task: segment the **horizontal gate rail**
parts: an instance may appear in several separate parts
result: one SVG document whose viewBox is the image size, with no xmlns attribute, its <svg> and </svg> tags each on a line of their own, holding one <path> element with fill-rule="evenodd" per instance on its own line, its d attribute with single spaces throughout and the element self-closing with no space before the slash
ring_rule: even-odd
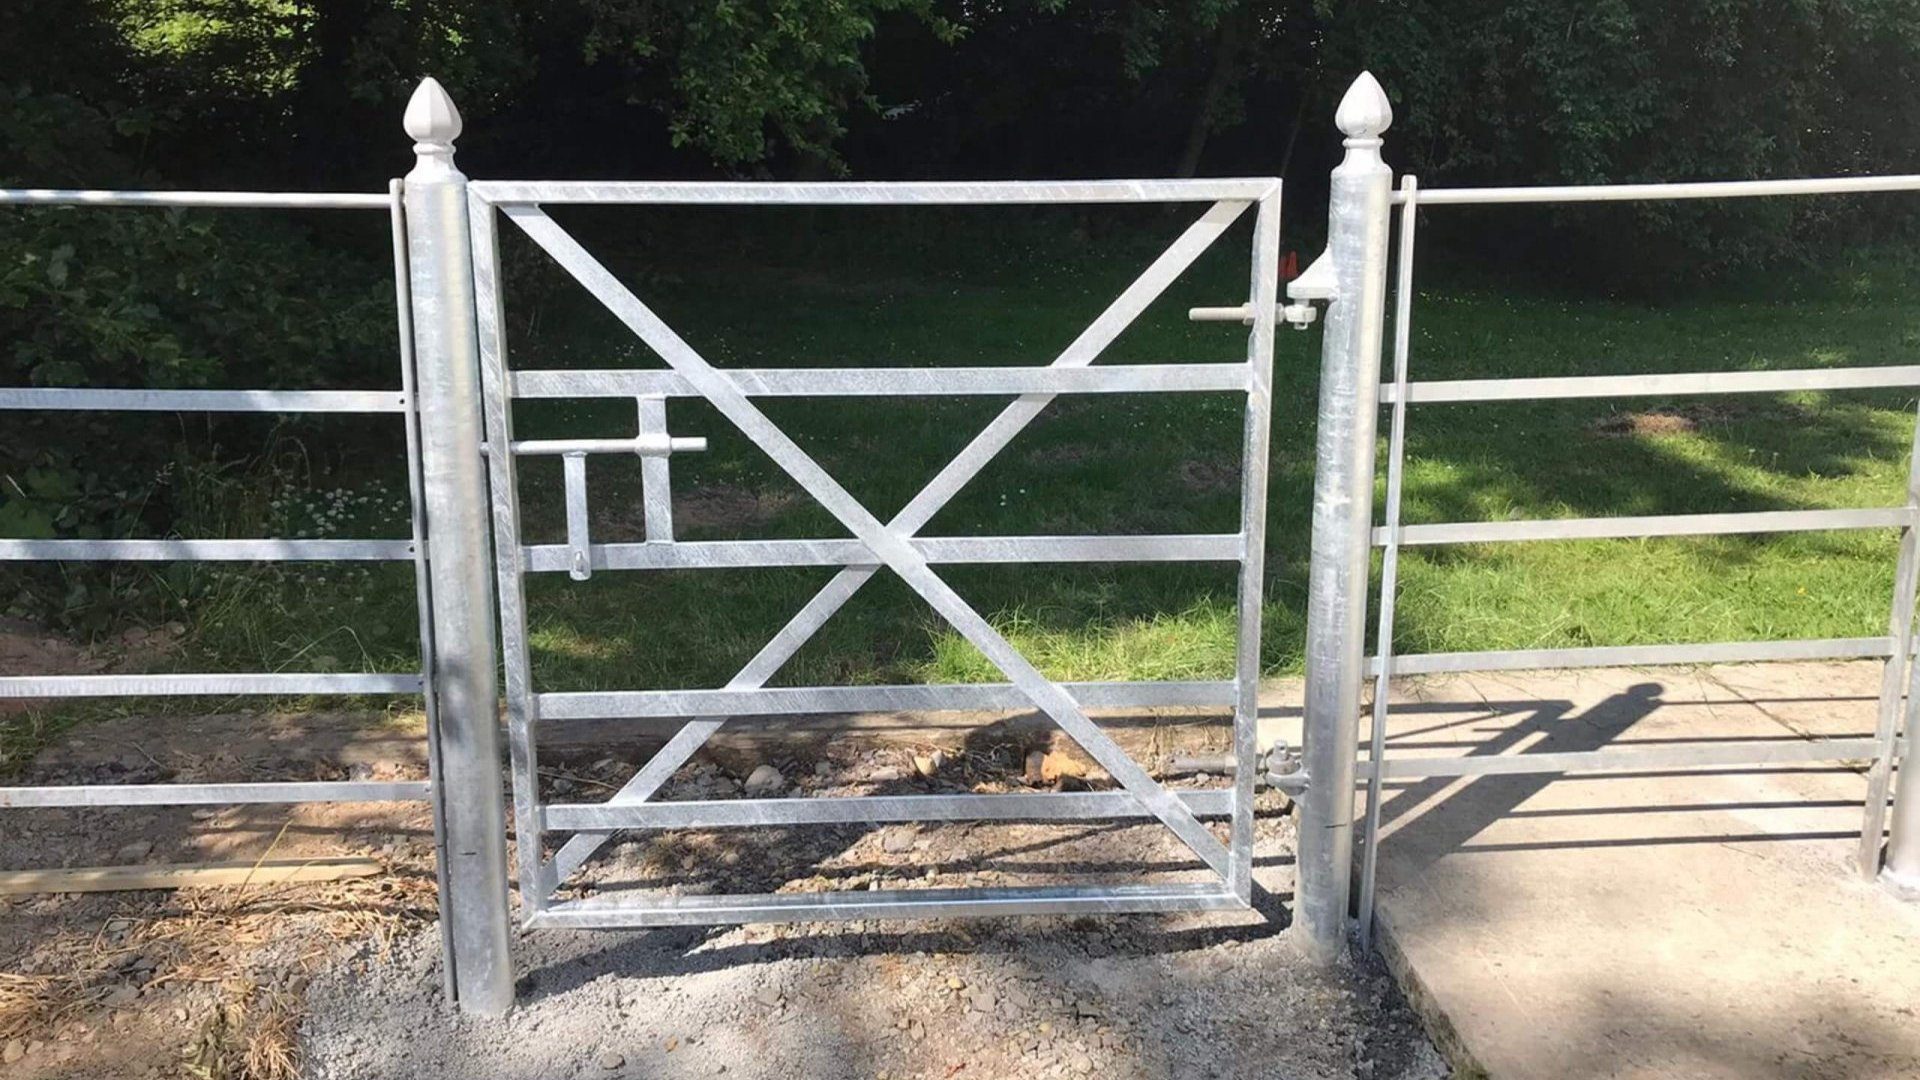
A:
<svg viewBox="0 0 1920 1080">
<path fill-rule="evenodd" d="M 1000 710 L 1030 707 L 1032 701 L 1011 683 L 780 688 L 570 692 L 545 692 L 534 696 L 541 720 L 779 715 L 911 711 Z M 1084 708 L 1152 708 L 1230 706 L 1236 702 L 1237 688 L 1232 681 L 1200 682 L 1067 682 L 1058 684 Z"/>
<path fill-rule="evenodd" d="M 1049 886 L 818 892 L 740 896 L 664 896 L 638 907 L 616 893 L 560 902 L 528 916 L 526 922 L 532 928 L 625 928 L 777 922 L 1036 915 L 1102 915 L 1118 913 L 1232 911 L 1245 907 L 1234 895 L 1211 884 L 1170 884 L 1162 885 Z"/>
<path fill-rule="evenodd" d="M 1375 680 L 1369 755 L 1358 767 L 1366 783 L 1364 854 L 1358 906 L 1363 941 L 1370 941 L 1380 829 L 1381 779 L 1722 766 L 1755 766 L 1781 762 L 1866 760 L 1872 763 L 1860 855 L 1862 872 L 1877 870 L 1890 775 L 1904 741 L 1898 732 L 1903 687 L 1915 646 L 1912 618 L 1920 567 L 1915 535 L 1920 532 L 1920 453 L 1910 465 L 1906 506 L 1888 507 L 1420 524 L 1404 524 L 1401 515 L 1407 405 L 1871 389 L 1912 389 L 1920 385 L 1918 365 L 1413 382 L 1408 375 L 1417 211 L 1435 206 L 1859 194 L 1920 191 L 1920 176 L 1518 188 L 1430 189 L 1409 175 L 1392 197 L 1400 218 L 1392 382 L 1379 388 L 1378 401 L 1392 409 L 1383 525 L 1372 530 L 1372 545 L 1384 549 L 1376 655 L 1365 660 L 1365 672 Z M 1399 552 L 1403 546 L 1766 533 L 1885 528 L 1901 530 L 1888 635 L 1835 639 L 1555 648 L 1397 655 L 1392 646 Z M 1386 724 L 1392 676 L 1477 671 L 1853 658 L 1886 660 L 1874 737 L 1768 744 L 1619 747 L 1583 752 L 1427 759 L 1386 757 Z M 1915 721 L 1916 693 L 1905 694 L 1909 725 Z"/>
<path fill-rule="evenodd" d="M 925 821 L 1074 821 L 1151 818 L 1151 814 L 1125 792 L 1039 793 L 1035 794 L 870 796 L 851 797 L 677 801 L 633 804 L 546 804 L 540 814 L 546 828 L 585 832 L 635 828 L 654 829 L 733 828 L 772 825 L 866 824 Z M 1232 792 L 1227 790 L 1180 791 L 1176 793 L 1196 816 L 1224 816 L 1232 812 Z"/>
<path fill-rule="evenodd" d="M 748 397 L 992 395 L 1245 391 L 1251 369 L 1242 362 L 1115 365 L 1085 368 L 984 367 L 719 369 L 721 373 Z M 700 397 L 692 383 L 676 372 L 651 370 L 576 370 L 529 369 L 514 372 L 514 397 L 536 399 L 618 396 Z"/>
<path fill-rule="evenodd" d="M 895 205 L 1004 205 L 1217 202 L 1225 200 L 1257 201 L 1274 193 L 1279 183 L 1271 178 L 1240 179 L 1052 181 L 899 182 L 720 182 L 472 181 L 467 187 L 475 198 L 497 206 L 576 203 L 670 205 L 835 205 L 871 207 Z"/>
<path fill-rule="evenodd" d="M 919 537 L 910 542 L 927 562 L 937 564 L 1043 563 L 1060 562 L 1238 562 L 1246 545 L 1237 533 L 1161 536 L 979 537 Z M 872 565 L 872 553 L 858 540 L 804 540 L 676 541 L 669 544 L 645 542 L 586 544 L 592 570 L 677 569 Z M 524 546 L 525 569 L 531 573 L 575 570 L 574 547 L 566 544 Z"/>
</svg>

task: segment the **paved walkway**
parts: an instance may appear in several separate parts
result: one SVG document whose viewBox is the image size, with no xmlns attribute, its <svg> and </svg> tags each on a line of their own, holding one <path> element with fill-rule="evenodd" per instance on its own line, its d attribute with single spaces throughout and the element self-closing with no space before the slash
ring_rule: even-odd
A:
<svg viewBox="0 0 1920 1080">
<path fill-rule="evenodd" d="M 1383 945 L 1461 1072 L 1498 1078 L 1920 1078 L 1920 905 L 1903 904 L 1857 876 L 1852 863 L 1862 816 L 1865 776 L 1843 765 L 1799 765 L 1699 771 L 1429 779 L 1392 783 L 1385 799 L 1379 909 Z M 1410 682 L 1395 693 L 1389 754 L 1399 756 L 1545 752 L 1686 741 L 1773 740 L 1871 733 L 1879 669 L 1873 662 L 1477 675 Z"/>
</svg>

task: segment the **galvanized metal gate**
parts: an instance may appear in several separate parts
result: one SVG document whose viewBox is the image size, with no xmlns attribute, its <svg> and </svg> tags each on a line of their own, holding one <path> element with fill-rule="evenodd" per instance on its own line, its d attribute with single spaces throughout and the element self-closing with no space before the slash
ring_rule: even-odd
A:
<svg viewBox="0 0 1920 1080">
<path fill-rule="evenodd" d="M 1202 910 L 1245 906 L 1251 899 L 1255 736 L 1273 334 L 1277 302 L 1279 184 L 1277 179 L 1084 183 L 659 184 L 473 182 L 468 189 L 511 748 L 520 885 L 528 925 L 602 926 L 995 914 Z M 1046 367 L 722 370 L 708 362 L 542 209 L 551 204 L 834 206 L 1150 203 L 1204 203 L 1205 212 Z M 558 901 L 553 892 L 617 829 L 716 828 L 818 823 L 1012 819 L 1071 821 L 1130 817 L 1158 818 L 1218 877 L 1205 884 L 1096 885 L 709 896 L 606 895 Z M 1246 399 L 1240 531 L 1220 535 L 920 537 L 920 529 L 1060 394 L 1230 392 Z M 767 716 L 865 710 L 1027 708 L 1045 713 L 1116 779 L 1121 792 L 760 799 L 659 803 L 652 797 L 733 714 Z M 533 686 L 526 628 L 525 574 L 566 572 L 578 580 L 605 571 L 812 565 L 843 567 L 723 689 L 546 693 Z M 1045 677 L 943 579 L 936 567 L 953 563 L 1127 562 L 1226 561 L 1239 564 L 1236 677 L 1214 683 L 1059 683 Z M 754 403 L 765 396 L 1018 395 L 896 517 L 883 522 L 815 462 Z M 672 536 L 668 466 L 672 455 L 704 444 L 667 433 L 665 401 L 693 396 L 708 402 L 849 530 L 854 539 L 686 542 Z M 1005 674 L 1005 684 L 766 689 L 765 684 L 862 586 L 884 570 L 896 574 Z M 503 341 L 496 222 L 501 216 L 526 234 L 669 365 L 659 370 L 515 370 Z M 1127 326 L 1250 207 L 1255 219 L 1249 304 L 1255 312 L 1243 363 L 1090 366 Z M 1228 791 L 1177 794 L 1162 787 L 1085 713 L 1088 708 L 1207 705 L 1232 709 L 1238 780 Z M 601 803 L 544 803 L 537 785 L 538 738 L 542 721 L 613 717 L 677 718 L 689 721 L 614 797 Z M 525 398 L 610 398 L 636 401 L 636 436 L 630 440 L 519 441 L 513 436 L 513 402 Z M 593 454 L 640 454 L 644 459 L 645 543 L 603 543 L 590 537 L 586 469 Z M 521 536 L 515 459 L 563 455 L 568 539 L 563 545 L 526 545 Z M 1225 844 L 1200 818 L 1228 818 Z M 572 833 L 549 858 L 545 839 L 556 832 Z"/>
</svg>

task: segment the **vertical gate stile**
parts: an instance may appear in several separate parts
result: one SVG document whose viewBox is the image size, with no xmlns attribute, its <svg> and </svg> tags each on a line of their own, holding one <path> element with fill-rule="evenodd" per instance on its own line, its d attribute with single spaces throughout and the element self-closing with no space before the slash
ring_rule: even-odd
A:
<svg viewBox="0 0 1920 1080">
<path fill-rule="evenodd" d="M 509 954 L 503 797 L 500 770 L 492 595 L 487 574 L 486 488 L 479 455 L 481 428 L 473 284 L 467 226 L 466 179 L 453 165 L 453 141 L 461 130 L 460 118 L 439 84 L 428 78 L 416 92 L 406 110 L 404 127 L 415 142 L 417 164 L 405 179 L 404 192 L 421 432 L 421 468 L 427 513 L 429 577 L 434 624 L 433 683 L 437 692 L 448 890 L 440 913 L 448 928 L 457 1001 L 467 1011 L 496 1016 L 511 1007 L 513 981 Z"/>
<path fill-rule="evenodd" d="M 1258 768 L 1258 700 L 1261 671 L 1261 637 L 1273 362 L 1279 297 L 1279 237 L 1281 198 L 1279 186 L 1260 200 L 1256 211 L 1249 299 L 1254 321 L 1248 341 L 1248 390 L 1245 415 L 1242 488 L 1241 565 L 1237 605 L 1236 702 L 1234 720 L 1235 777 L 1229 848 L 1232 855 L 1228 877 L 1229 890 L 1245 903 L 1251 903 L 1253 882 L 1254 803 Z"/>
<path fill-rule="evenodd" d="M 1328 964 L 1344 953 L 1351 893 L 1353 811 L 1370 558 L 1375 449 L 1392 174 L 1379 152 L 1393 113 L 1383 90 L 1369 73 L 1363 73 L 1344 95 L 1334 119 L 1345 136 L 1346 158 L 1332 173 L 1327 244 L 1335 283 L 1325 322 L 1318 417 L 1307 626 L 1303 756 L 1307 779 L 1299 824 L 1296 928 L 1306 956 Z"/>
<path fill-rule="evenodd" d="M 479 365 L 483 391 L 496 579 L 498 593 L 510 763 L 514 774 L 513 801 L 516 858 L 524 918 L 546 909 L 557 877 L 545 857 L 544 829 L 539 815 L 537 709 L 533 691 L 526 611 L 524 559 L 519 531 L 518 475 L 513 450 L 511 376 L 506 350 L 496 210 L 483 199 L 470 193 L 469 204 L 478 317 Z"/>
</svg>

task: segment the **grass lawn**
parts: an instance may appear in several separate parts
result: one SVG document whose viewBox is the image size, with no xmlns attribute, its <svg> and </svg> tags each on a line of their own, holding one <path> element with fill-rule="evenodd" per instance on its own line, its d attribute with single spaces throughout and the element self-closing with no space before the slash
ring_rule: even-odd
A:
<svg viewBox="0 0 1920 1080">
<path fill-rule="evenodd" d="M 809 242 L 642 247 L 593 211 L 555 213 L 719 367 L 1047 364 L 1185 224 L 1183 218 L 1141 210 L 1102 235 L 1044 218 L 1025 226 L 984 211 L 902 244 L 905 216 L 870 210 L 871 235 L 833 220 Z M 1409 522 L 1870 506 L 1900 502 L 1914 420 L 1911 394 L 1855 393 L 1414 407 L 1409 424 L 1406 518 Z M 1879 634 L 1885 630 L 1895 536 L 1888 531 L 1406 549 L 1396 647 L 1400 652 Z M 1920 307 L 1905 287 L 1913 275 L 1843 272 L 1798 296 L 1641 303 L 1488 286 L 1451 274 L 1443 244 L 1423 251 L 1411 355 L 1416 379 L 1911 363 L 1920 340 Z M 1237 515 L 1241 400 L 1231 394 L 1062 397 L 924 531 L 927 535 L 1234 531 Z M 600 573 L 587 583 L 542 574 L 529 587 L 537 685 L 549 689 L 722 685 L 833 572 L 828 568 Z M 948 568 L 949 580 L 1051 676 L 1076 679 L 1221 677 L 1232 669 L 1232 566 L 1111 565 Z M 411 649 L 411 572 L 394 569 L 249 571 L 193 624 L 188 667 L 407 666 Z M 883 519 L 899 508 L 1007 402 L 979 399 L 761 399 L 765 410 Z M 1300 670 L 1320 334 L 1282 331 L 1276 371 L 1264 667 L 1277 674 Z M 679 538 L 846 536 L 737 431 L 698 401 L 670 404 L 673 434 L 707 436 L 711 451 L 673 459 Z M 881 574 L 775 680 L 782 683 L 984 680 L 998 675 L 903 586 Z M 517 367 L 653 366 L 659 361 L 505 228 Z M 1235 325 L 1187 323 L 1186 307 L 1244 300 L 1249 222 L 1240 223 L 1101 359 L 1105 361 L 1232 361 L 1244 355 L 1244 333 Z M 590 471 L 596 539 L 640 539 L 638 460 L 594 457 Z M 631 403 L 522 402 L 519 436 L 632 435 Z M 532 540 L 562 538 L 558 459 L 522 463 L 523 501 Z"/>
</svg>

